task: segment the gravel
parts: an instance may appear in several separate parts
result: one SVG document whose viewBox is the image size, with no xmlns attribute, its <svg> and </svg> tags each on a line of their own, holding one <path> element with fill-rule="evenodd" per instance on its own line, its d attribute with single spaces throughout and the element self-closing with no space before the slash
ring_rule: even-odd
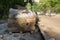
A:
<svg viewBox="0 0 60 40">
<path fill-rule="evenodd" d="M 8 25 L 7 23 L 3 23 L 5 24 L 0 24 L 0 40 L 43 40 L 43 38 L 42 38 L 40 33 L 37 27 L 35 31 L 35 32 L 31 34 L 32 33 L 14 33 L 8 34 L 10 33 L 5 32 L 8 28 L 7 24 Z"/>
<path fill-rule="evenodd" d="M 8 28 L 7 24 L 8 25 L 7 23 L 3 23 L 5 24 L 0 24 L 0 34 L 7 30 Z"/>
</svg>

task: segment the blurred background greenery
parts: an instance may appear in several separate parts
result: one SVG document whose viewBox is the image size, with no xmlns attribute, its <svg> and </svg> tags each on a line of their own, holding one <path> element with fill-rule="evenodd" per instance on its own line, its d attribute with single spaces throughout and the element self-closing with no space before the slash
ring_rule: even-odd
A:
<svg viewBox="0 0 60 40">
<path fill-rule="evenodd" d="M 49 12 L 60 12 L 60 0 L 40 0 L 40 2 L 39 3 L 33 2 L 31 1 L 33 0 L 29 0 L 29 3 L 33 6 L 31 6 L 32 8 L 32 10 L 36 11 L 40 11 L 41 13 L 41 11 L 45 12 L 49 10 L 51 11 Z M 0 18 L 6 18 L 4 19 L 8 18 L 9 10 L 9 8 L 17 8 L 16 4 L 17 5 L 18 5 L 26 7 L 26 5 L 28 3 L 23 1 L 25 0 L 0 0 Z M 30 9 L 30 5 L 27 6 L 28 8 L 29 9 Z M 32 5 L 32 4 L 33 4 L 34 5 Z"/>
</svg>

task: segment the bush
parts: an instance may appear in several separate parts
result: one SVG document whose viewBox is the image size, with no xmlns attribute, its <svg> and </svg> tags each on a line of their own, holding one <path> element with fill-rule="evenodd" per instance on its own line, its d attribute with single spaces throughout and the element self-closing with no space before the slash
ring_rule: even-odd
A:
<svg viewBox="0 0 60 40">
<path fill-rule="evenodd" d="M 0 0 L 0 15 L 1 15 L 0 17 L 5 18 L 3 17 L 2 16 L 8 15 L 9 9 L 10 8 L 16 8 L 17 3 L 18 4 L 22 6 L 25 6 L 26 3 L 24 3 L 24 0 Z"/>
<path fill-rule="evenodd" d="M 26 8 L 29 10 L 31 10 L 31 4 L 29 3 L 27 3 Z"/>
</svg>

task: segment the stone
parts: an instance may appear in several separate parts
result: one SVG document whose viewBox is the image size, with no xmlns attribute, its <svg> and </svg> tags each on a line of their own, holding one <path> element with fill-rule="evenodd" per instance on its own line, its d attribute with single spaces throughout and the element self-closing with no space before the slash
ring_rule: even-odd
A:
<svg viewBox="0 0 60 40">
<path fill-rule="evenodd" d="M 8 23 L 2 23 L 4 24 L 0 24 L 0 33 L 2 33 L 8 29 L 8 25 L 7 27 Z"/>
<path fill-rule="evenodd" d="M 8 23 L 8 27 L 16 27 L 21 31 L 28 31 L 35 30 L 35 26 L 33 25 L 35 25 L 36 17 L 35 13 L 31 12 L 32 11 L 22 10 L 23 11 L 16 9 L 10 9 L 9 12 L 10 12 L 9 15 Z"/>
</svg>

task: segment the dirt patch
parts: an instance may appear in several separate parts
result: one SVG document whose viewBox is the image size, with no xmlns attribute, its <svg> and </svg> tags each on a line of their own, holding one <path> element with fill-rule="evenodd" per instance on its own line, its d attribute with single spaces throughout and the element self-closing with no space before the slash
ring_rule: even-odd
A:
<svg viewBox="0 0 60 40">
<path fill-rule="evenodd" d="M 40 19 L 41 20 L 40 23 L 41 28 L 40 26 L 41 30 L 42 30 L 48 35 L 51 37 L 55 38 L 56 40 L 60 40 L 60 30 L 59 32 L 60 28 L 60 14 L 58 14 L 56 15 L 51 17 L 47 16 L 41 16 Z"/>
</svg>

